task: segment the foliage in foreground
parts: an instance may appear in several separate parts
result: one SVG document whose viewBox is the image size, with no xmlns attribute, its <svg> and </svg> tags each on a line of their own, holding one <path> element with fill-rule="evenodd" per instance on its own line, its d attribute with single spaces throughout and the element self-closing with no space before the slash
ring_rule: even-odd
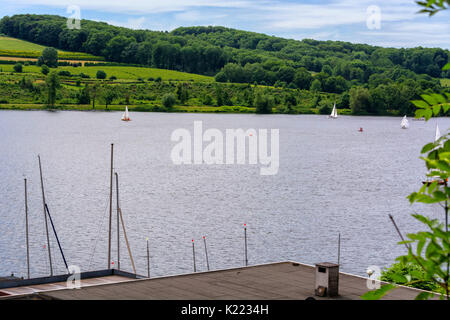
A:
<svg viewBox="0 0 450 320">
<path fill-rule="evenodd" d="M 443 210 L 443 222 L 439 219 L 432 219 L 421 214 L 413 214 L 412 216 L 427 227 L 426 231 L 407 234 L 407 240 L 404 239 L 391 215 L 390 217 L 402 240 L 399 244 L 404 245 L 408 253 L 395 259 L 400 263 L 391 267 L 384 275 L 385 279 L 394 282 L 382 286 L 377 290 L 368 292 L 361 297 L 365 299 L 379 299 L 396 287 L 395 283 L 436 291 L 440 294 L 440 298 L 450 300 L 450 238 L 448 214 L 448 203 L 450 199 L 450 189 L 447 184 L 450 174 L 450 134 L 446 133 L 437 140 L 424 146 L 420 152 L 428 170 L 427 177 L 432 181 L 423 184 L 419 191 L 411 193 L 408 197 L 410 203 L 439 204 Z M 450 107 L 450 93 L 436 94 L 422 95 L 422 100 L 412 101 L 417 108 L 416 118 L 424 117 L 427 121 L 432 117 L 448 111 Z M 439 11 L 447 9 L 450 1 L 437 0 L 417 1 L 417 3 L 424 8 L 420 12 L 432 15 Z M 421 300 L 433 297 L 435 293 L 428 291 L 423 291 L 417 295 L 416 299 Z M 442 70 L 450 70 L 450 65 L 448 62 Z"/>
</svg>

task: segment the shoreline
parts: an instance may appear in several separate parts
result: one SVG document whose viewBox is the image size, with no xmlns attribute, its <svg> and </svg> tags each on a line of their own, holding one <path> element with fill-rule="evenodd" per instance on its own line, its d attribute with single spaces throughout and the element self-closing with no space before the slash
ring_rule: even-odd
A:
<svg viewBox="0 0 450 320">
<path fill-rule="evenodd" d="M 239 106 L 222 106 L 218 107 L 214 106 L 174 106 L 173 109 L 169 110 L 162 106 L 154 105 L 128 105 L 129 112 L 149 112 L 172 113 L 218 113 L 241 114 L 255 114 L 255 108 Z M 0 104 L 0 110 L 37 111 L 73 111 L 96 112 L 124 112 L 124 105 L 109 105 L 107 109 L 104 105 L 100 104 L 93 109 L 91 105 L 75 105 L 71 104 L 67 105 L 58 105 L 52 108 L 44 104 Z M 350 116 L 359 117 L 364 116 L 387 117 L 402 117 L 403 115 L 393 113 L 379 114 L 352 114 L 350 109 L 339 109 L 339 116 Z M 272 114 L 297 115 L 316 115 L 327 116 L 318 112 L 318 108 L 313 108 L 311 109 L 305 109 L 297 113 L 284 113 L 273 110 Z M 421 121 L 414 119 L 412 120 Z"/>
</svg>

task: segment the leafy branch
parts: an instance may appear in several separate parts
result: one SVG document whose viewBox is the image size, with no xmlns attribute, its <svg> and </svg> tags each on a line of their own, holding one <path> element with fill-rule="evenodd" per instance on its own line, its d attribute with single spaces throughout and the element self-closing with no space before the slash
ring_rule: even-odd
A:
<svg viewBox="0 0 450 320">
<path fill-rule="evenodd" d="M 419 13 L 426 13 L 430 15 L 428 16 L 434 16 L 437 12 L 442 11 L 448 9 L 450 6 L 450 0 L 428 0 L 426 1 L 416 1 L 416 3 L 420 6 L 424 8 L 419 11 Z"/>
</svg>

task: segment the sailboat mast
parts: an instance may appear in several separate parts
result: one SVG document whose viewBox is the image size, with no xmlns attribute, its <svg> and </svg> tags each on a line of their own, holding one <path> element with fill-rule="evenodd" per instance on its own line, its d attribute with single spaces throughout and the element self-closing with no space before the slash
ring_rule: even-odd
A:
<svg viewBox="0 0 450 320">
<path fill-rule="evenodd" d="M 30 268 L 29 249 L 29 243 L 28 224 L 28 214 L 27 195 L 27 179 L 24 179 L 25 193 L 25 210 L 26 234 L 26 240 L 27 258 L 27 276 L 29 280 L 30 278 Z"/>
<path fill-rule="evenodd" d="M 112 219 L 112 191 L 113 185 L 112 187 L 113 181 L 113 148 L 114 144 L 111 144 L 111 159 L 110 178 L 110 196 L 109 221 L 109 229 L 108 248 L 108 264 L 107 269 L 110 269 L 111 265 L 111 239 Z"/>
<path fill-rule="evenodd" d="M 120 220 L 119 213 L 119 192 L 118 175 L 116 171 L 115 175 L 116 179 L 116 193 L 117 199 L 116 197 L 117 211 L 117 267 L 119 271 L 120 269 L 120 225 L 119 218 Z"/>
<path fill-rule="evenodd" d="M 46 204 L 44 188 L 42 170 L 40 156 L 38 155 L 39 164 L 40 176 L 41 187 L 43 203 L 44 216 L 46 235 L 47 241 L 47 245 L 49 260 L 50 272 L 50 276 L 53 276 L 53 269 L 52 264 L 51 251 L 49 237 L 48 226 L 46 208 Z"/>
</svg>

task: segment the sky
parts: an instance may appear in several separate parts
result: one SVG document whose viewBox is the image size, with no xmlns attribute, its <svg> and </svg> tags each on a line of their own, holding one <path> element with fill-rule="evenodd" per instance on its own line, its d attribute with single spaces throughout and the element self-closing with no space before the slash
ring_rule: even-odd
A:
<svg viewBox="0 0 450 320">
<path fill-rule="evenodd" d="M 281 0 L 110 0 L 0 0 L 0 16 L 29 13 L 40 14 L 55 14 L 68 17 L 74 12 L 67 9 L 77 5 L 82 19 L 94 20 L 131 28 L 170 31 L 181 26 L 204 26 L 215 25 L 256 32 L 287 38 L 300 40 L 306 38 L 320 40 L 336 40 L 390 47 L 438 47 L 450 49 L 450 10 L 440 12 L 431 18 L 424 14 L 417 14 L 419 7 L 414 0 Z"/>
</svg>

